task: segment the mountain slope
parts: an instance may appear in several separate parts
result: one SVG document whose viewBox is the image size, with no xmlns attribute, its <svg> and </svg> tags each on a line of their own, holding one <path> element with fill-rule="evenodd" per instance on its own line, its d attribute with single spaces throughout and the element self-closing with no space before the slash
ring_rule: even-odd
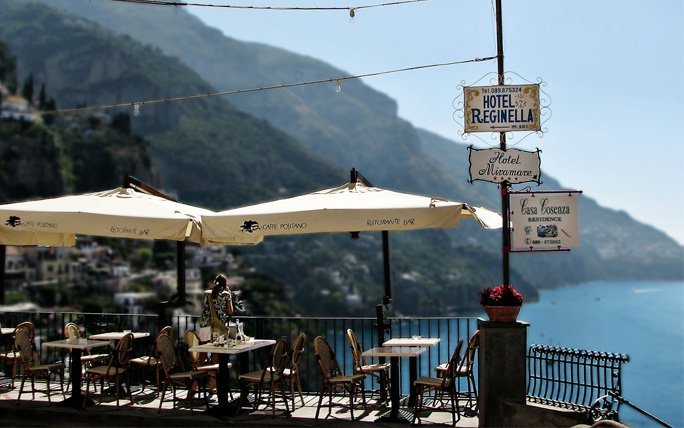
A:
<svg viewBox="0 0 684 428">
<path fill-rule="evenodd" d="M 303 145 L 346 169 L 354 166 L 375 184 L 413 192 L 428 193 L 464 200 L 459 192 L 464 185 L 455 181 L 449 170 L 426 162 L 415 129 L 411 124 L 397 117 L 397 106 L 395 101 L 357 80 L 345 81 L 341 92 L 336 93 L 333 85 L 316 85 L 229 96 L 230 102 L 238 108 L 264 120 L 296 138 Z M 348 74 L 321 61 L 261 44 L 242 42 L 226 37 L 216 29 L 210 28 L 181 8 L 123 4 L 114 2 L 93 2 L 77 0 L 42 0 L 45 4 L 94 21 L 115 33 L 127 35 L 142 43 L 155 46 L 168 55 L 178 59 L 201 76 L 217 90 L 241 89 L 328 78 Z M 468 202 L 479 203 L 477 198 Z"/>
<path fill-rule="evenodd" d="M 188 102 L 142 105 L 138 116 L 132 116 L 132 128 L 152 141 L 151 147 L 165 187 L 189 201 L 218 209 L 277 196 L 280 192 L 303 192 L 321 184 L 334 184 L 347 174 L 324 159 L 311 154 L 290 137 L 274 129 L 263 121 L 237 110 L 222 98 L 205 98 Z M 0 37 L 5 39 L 18 58 L 20 75 L 31 71 L 36 82 L 45 82 L 62 106 L 71 106 L 119 103 L 135 100 L 177 96 L 182 93 L 204 93 L 213 91 L 209 85 L 177 61 L 164 55 L 158 50 L 135 43 L 125 38 L 115 38 L 94 25 L 75 17 L 56 13 L 41 5 L 4 2 L 0 17 Z"/>
<path fill-rule="evenodd" d="M 463 145 L 443 144 L 442 138 L 419 130 L 397 116 L 396 102 L 358 81 L 345 81 L 341 93 L 335 93 L 327 84 L 232 97 L 231 101 L 239 108 L 264 119 L 293 136 L 310 149 L 343 167 L 355 166 L 375 184 L 418 193 L 433 194 L 496 208 L 501 205 L 496 185 L 488 183 L 468 184 L 467 151 Z M 71 0 L 49 0 L 51 4 L 96 21 L 112 30 L 158 47 L 167 54 L 177 57 L 218 89 L 235 89 L 328 78 L 349 74 L 315 59 L 261 44 L 240 42 L 222 35 L 218 30 L 207 27 L 187 11 L 153 6 L 133 8 L 113 3 L 87 3 Z M 636 277 L 679 278 L 684 276 L 681 260 L 684 248 L 665 235 L 618 212 L 600 207 L 586 194 L 581 197 L 582 245 L 571 253 L 522 258 L 516 266 L 532 274 L 540 284 L 572 282 L 609 277 L 622 278 Z M 479 233 L 474 227 L 449 232 L 456 245 L 478 241 L 494 252 L 501 246 L 499 236 Z M 543 170 L 545 188 L 562 187 Z M 539 269 L 540 263 L 548 268 Z"/>
</svg>

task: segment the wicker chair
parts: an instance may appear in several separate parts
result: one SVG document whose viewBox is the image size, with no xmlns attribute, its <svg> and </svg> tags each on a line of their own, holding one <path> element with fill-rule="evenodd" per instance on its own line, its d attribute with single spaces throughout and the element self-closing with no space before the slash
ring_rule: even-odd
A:
<svg viewBox="0 0 684 428">
<path fill-rule="evenodd" d="M 35 392 L 45 392 L 50 403 L 51 399 L 51 393 L 53 390 L 50 383 L 51 376 L 57 374 L 60 378 L 60 389 L 64 398 L 66 398 L 63 385 L 64 379 L 64 364 L 60 362 L 46 364 L 42 364 L 35 349 L 31 335 L 30 329 L 23 328 L 16 331 L 15 342 L 15 349 L 18 356 L 18 360 L 22 366 L 23 373 L 20 390 L 17 399 L 21 401 L 21 396 L 23 392 L 25 381 L 28 377 L 31 377 L 31 386 L 32 398 L 35 399 Z M 46 390 L 40 390 L 35 388 L 35 376 L 43 376 L 46 380 Z"/>
<path fill-rule="evenodd" d="M 283 371 L 283 377 L 289 381 L 291 398 L 292 398 L 292 412 L 295 408 L 295 387 L 299 394 L 302 405 L 303 407 L 305 405 L 301 386 L 300 373 L 300 365 L 301 359 L 306 348 L 307 337 L 305 333 L 300 333 L 293 343 L 291 351 L 291 356 L 289 365 Z"/>
<path fill-rule="evenodd" d="M 416 401 L 412 423 L 421 422 L 420 413 L 426 410 L 433 411 L 440 408 L 436 406 L 438 399 L 444 408 L 444 403 L 443 399 L 445 394 L 449 397 L 450 408 L 448 410 L 452 415 L 452 422 L 454 427 L 461 416 L 458 410 L 458 395 L 456 389 L 456 373 L 459 365 L 460 353 L 463 343 L 462 339 L 458 343 L 449 361 L 444 367 L 441 377 L 420 377 L 414 381 L 414 385 L 416 396 Z M 429 408 L 425 406 L 425 393 L 434 392 L 433 405 Z"/>
<path fill-rule="evenodd" d="M 20 352 L 16 347 L 16 340 L 17 332 L 21 330 L 26 330 L 29 336 L 32 345 L 32 349 L 35 350 L 34 342 L 35 328 L 33 324 L 29 321 L 18 324 L 14 329 L 11 341 L 8 347 L 4 352 L 0 353 L 0 360 L 4 361 L 5 368 L 4 371 L 6 375 L 9 371 L 10 364 L 12 368 L 11 375 L 11 382 L 10 387 L 14 389 L 14 380 L 17 375 L 17 368 L 20 362 Z"/>
<path fill-rule="evenodd" d="M 380 389 L 380 401 L 384 402 L 388 400 L 390 396 L 389 389 L 390 385 L 389 376 L 390 363 L 379 363 L 367 364 L 365 357 L 363 357 L 363 349 L 355 333 L 351 328 L 346 331 L 351 348 L 354 366 L 354 374 L 358 374 L 371 375 L 372 378 L 377 379 Z"/>
<path fill-rule="evenodd" d="M 206 408 L 209 409 L 208 395 L 206 389 L 206 381 L 209 375 L 207 371 L 187 370 L 184 366 L 173 340 L 170 335 L 164 335 L 160 334 L 157 338 L 156 342 L 156 346 L 163 373 L 163 386 L 159 404 L 159 411 L 160 413 L 167 389 L 171 387 L 173 395 L 172 399 L 174 410 L 176 407 L 176 402 L 183 400 L 178 398 L 177 393 L 179 388 L 186 389 L 187 393 L 185 399 L 189 401 L 191 413 L 194 413 L 194 390 L 202 391 Z"/>
<path fill-rule="evenodd" d="M 125 380 L 128 395 L 132 406 L 133 402 L 131 391 L 129 362 L 132 349 L 133 337 L 133 333 L 127 333 L 118 341 L 116 346 L 113 350 L 106 365 L 95 366 L 87 368 L 85 373 L 86 383 L 86 391 L 84 403 L 84 408 L 88 400 L 89 386 L 91 381 L 95 382 L 100 381 L 101 387 L 100 396 L 104 394 L 103 386 L 105 381 L 111 382 L 113 379 L 115 383 L 115 394 L 118 409 L 119 406 L 120 396 L 122 380 Z"/>
<path fill-rule="evenodd" d="M 199 371 L 206 371 L 215 385 L 218 374 L 219 364 L 217 363 L 213 363 L 207 353 L 193 352 L 188 351 L 188 355 L 190 362 L 192 365 L 192 370 Z M 201 343 L 199 336 L 195 330 L 187 330 L 184 334 L 184 341 L 189 348 L 202 344 Z M 230 394 L 231 400 L 234 399 L 230 387 L 230 377 L 228 377 L 228 383 L 227 388 Z M 232 363 L 228 363 L 228 368 L 232 367 Z"/>
<path fill-rule="evenodd" d="M 157 389 L 157 393 L 159 393 L 161 384 L 161 362 L 158 357 L 157 346 L 156 347 L 157 340 L 150 346 L 150 354 L 130 359 L 129 363 L 132 368 L 134 367 L 140 369 L 142 372 L 142 388 L 140 393 L 144 392 L 145 387 L 148 382 L 147 379 L 146 374 L 153 370 L 154 370 Z M 157 339 L 161 335 L 166 335 L 173 337 L 173 326 L 164 326 L 157 335 Z"/>
<path fill-rule="evenodd" d="M 471 336 L 464 356 L 456 370 L 455 374 L 456 382 L 456 390 L 460 398 L 467 398 L 468 402 L 468 407 L 474 414 L 477 410 L 477 398 L 478 400 L 477 388 L 474 376 L 474 366 L 477 350 L 479 347 L 479 330 L 476 330 Z M 467 392 L 461 392 L 460 387 L 460 378 L 465 378 L 467 382 Z M 438 376 L 446 370 L 444 364 L 437 367 Z"/>
<path fill-rule="evenodd" d="M 365 374 L 354 374 L 350 376 L 345 375 L 340 368 L 333 350 L 325 338 L 319 336 L 314 339 L 313 346 L 317 364 L 320 372 L 322 384 L 315 419 L 318 419 L 320 410 L 322 403 L 324 394 L 328 393 L 328 414 L 326 418 L 331 414 L 333 405 L 350 409 L 351 419 L 354 420 L 354 399 L 358 389 L 361 391 L 363 404 L 365 413 L 367 411 L 364 386 Z M 349 401 L 348 405 L 333 402 L 333 392 L 336 390 L 341 390 L 349 394 Z"/>
<path fill-rule="evenodd" d="M 272 416 L 275 417 L 276 405 L 276 395 L 280 398 L 285 405 L 286 413 L 290 413 L 287 397 L 285 391 L 283 372 L 287 365 L 288 361 L 288 340 L 285 336 L 278 339 L 273 347 L 272 354 L 270 361 L 266 362 L 262 370 L 250 372 L 239 376 L 239 380 L 242 388 L 248 388 L 252 387 L 255 391 L 254 410 L 262 403 L 271 408 Z M 269 395 L 267 399 L 263 399 L 262 395 L 265 388 L 269 389 Z M 276 388 L 280 386 L 280 393 L 278 394 Z"/>
</svg>

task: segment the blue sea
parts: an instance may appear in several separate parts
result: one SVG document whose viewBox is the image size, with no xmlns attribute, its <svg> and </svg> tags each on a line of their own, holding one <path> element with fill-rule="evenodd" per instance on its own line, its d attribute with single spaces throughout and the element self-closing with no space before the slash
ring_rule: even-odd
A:
<svg viewBox="0 0 684 428">
<path fill-rule="evenodd" d="M 539 302 L 524 304 L 518 319 L 530 323 L 527 345 L 538 344 L 626 354 L 631 358 L 623 367 L 623 397 L 631 402 L 675 427 L 684 427 L 684 282 L 606 282 L 602 281 L 541 291 Z M 620 407 L 620 418 L 633 427 L 661 426 L 625 405 Z"/>
<path fill-rule="evenodd" d="M 630 402 L 674 427 L 684 428 L 684 282 L 623 282 L 600 281 L 540 291 L 539 302 L 524 302 L 518 319 L 530 324 L 528 331 L 528 345 L 537 344 L 629 355 L 629 361 L 622 366 L 622 397 Z M 655 421 L 623 404 L 620 408 L 620 420 L 635 428 L 662 426 Z M 408 369 L 402 375 L 402 391 L 408 391 Z M 428 336 L 438 327 L 425 325 L 421 334 Z M 340 349 L 347 346 L 343 336 L 338 334 L 336 346 Z M 486 313 L 468 314 L 487 319 Z"/>
</svg>

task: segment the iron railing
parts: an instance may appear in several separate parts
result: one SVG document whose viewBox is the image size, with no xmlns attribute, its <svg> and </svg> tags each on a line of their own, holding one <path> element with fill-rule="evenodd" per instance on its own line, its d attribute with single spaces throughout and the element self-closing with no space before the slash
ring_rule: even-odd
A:
<svg viewBox="0 0 684 428">
<path fill-rule="evenodd" d="M 353 369 L 352 355 L 346 336 L 346 329 L 353 328 L 365 350 L 378 345 L 378 337 L 375 318 L 293 317 L 264 317 L 240 316 L 240 321 L 244 322 L 247 335 L 259 338 L 275 338 L 286 335 L 292 342 L 301 331 L 307 335 L 308 344 L 301 361 L 301 377 L 303 390 L 316 393 L 320 388 L 320 378 L 312 348 L 313 339 L 318 335 L 326 337 L 335 350 L 338 361 L 345 373 L 351 373 Z M 23 321 L 32 321 L 36 327 L 36 339 L 39 350 L 41 341 L 63 339 L 63 326 L 69 322 L 75 322 L 84 329 L 84 336 L 110 331 L 121 331 L 125 329 L 150 332 L 150 339 L 146 341 L 135 340 L 135 352 L 142 354 L 148 353 L 159 328 L 157 315 L 139 315 L 104 313 L 56 312 L 0 312 L 0 323 L 4 326 L 14 326 Z M 434 367 L 441 363 L 447 362 L 459 340 L 466 342 L 477 328 L 477 318 L 454 317 L 434 318 L 402 318 L 388 318 L 391 323 L 391 337 L 409 337 L 415 335 L 440 338 L 438 345 L 432 347 L 418 359 L 418 376 L 434 376 Z M 174 314 L 170 320 L 178 338 L 182 338 L 186 329 L 199 330 L 197 315 Z M 408 394 L 410 387 L 408 377 L 408 361 L 401 358 L 400 365 L 401 380 L 400 393 Z M 267 349 L 262 352 L 249 353 L 249 371 L 261 367 L 268 355 Z M 48 359 L 62 358 L 66 361 L 65 351 L 53 348 L 42 348 L 43 356 Z M 366 388 L 377 388 L 368 377 Z"/>
<path fill-rule="evenodd" d="M 629 356 L 622 354 L 590 351 L 559 347 L 540 345 L 531 345 L 527 357 L 527 397 L 529 401 L 585 412 L 589 412 L 593 404 L 599 399 L 611 393 L 621 395 L 621 369 L 623 364 L 629 361 Z M 613 419 L 617 417 L 619 407 L 618 402 L 615 407 L 611 409 L 612 415 L 605 415 Z"/>
</svg>

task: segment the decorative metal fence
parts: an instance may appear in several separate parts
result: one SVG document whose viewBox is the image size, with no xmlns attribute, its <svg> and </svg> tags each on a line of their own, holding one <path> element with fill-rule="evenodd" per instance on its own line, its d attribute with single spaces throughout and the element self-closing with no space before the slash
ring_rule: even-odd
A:
<svg viewBox="0 0 684 428">
<path fill-rule="evenodd" d="M 622 354 L 608 353 L 540 345 L 531 345 L 527 357 L 527 370 L 528 374 L 527 389 L 527 397 L 529 401 L 580 411 L 589 412 L 593 404 L 599 399 L 612 393 L 621 396 L 621 365 L 629 361 L 629 356 Z M 612 409 L 613 415 L 604 415 L 613 419 L 618 415 L 619 403 Z"/>
<path fill-rule="evenodd" d="M 346 335 L 346 329 L 353 329 L 365 350 L 378 345 L 376 318 L 289 317 L 258 317 L 246 316 L 238 318 L 245 323 L 245 334 L 259 338 L 275 338 L 286 335 L 292 342 L 300 332 L 306 333 L 308 343 L 300 364 L 302 388 L 310 393 L 320 389 L 320 378 L 312 348 L 313 338 L 324 335 L 333 347 L 340 365 L 347 374 L 353 371 L 352 355 Z M 101 313 L 52 312 L 0 312 L 0 322 L 3 327 L 14 326 L 23 321 L 32 321 L 36 327 L 36 345 L 40 348 L 40 342 L 63 338 L 63 326 L 69 322 L 74 322 L 81 326 L 85 337 L 98 333 L 128 329 L 150 332 L 150 340 L 135 340 L 135 353 L 142 354 L 148 353 L 159 328 L 157 315 L 142 315 Z M 459 340 L 466 342 L 477 328 L 477 319 L 457 317 L 441 318 L 402 318 L 387 318 L 391 323 L 391 337 L 409 337 L 415 335 L 441 338 L 440 344 L 432 347 L 418 359 L 418 376 L 434 376 L 434 367 L 448 360 Z M 182 338 L 186 329 L 199 330 L 198 316 L 177 313 L 170 318 L 177 338 Z M 249 370 L 259 369 L 269 356 L 267 347 L 262 351 L 249 354 Z M 408 394 L 410 386 L 408 379 L 408 361 L 401 359 L 400 364 L 402 394 Z M 68 359 L 64 351 L 53 348 L 42 348 L 44 355 L 47 359 L 61 358 Z M 377 388 L 369 377 L 366 382 L 366 388 Z"/>
</svg>

